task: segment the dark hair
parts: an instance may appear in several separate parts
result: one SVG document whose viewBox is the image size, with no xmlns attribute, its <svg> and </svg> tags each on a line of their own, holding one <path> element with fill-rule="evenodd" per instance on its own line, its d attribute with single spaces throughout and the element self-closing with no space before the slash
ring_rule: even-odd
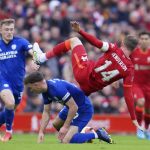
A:
<svg viewBox="0 0 150 150">
<path fill-rule="evenodd" d="M 33 83 L 39 82 L 43 80 L 44 78 L 43 74 L 39 72 L 34 72 L 26 76 L 24 80 L 24 84 L 26 85 L 30 83 L 32 84 Z"/>
<path fill-rule="evenodd" d="M 148 35 L 150 38 L 150 32 L 146 31 L 141 31 L 140 33 L 139 31 L 139 35 L 138 33 L 139 37 L 143 35 Z"/>
<path fill-rule="evenodd" d="M 4 24 L 8 25 L 13 23 L 14 24 L 15 24 L 15 20 L 11 18 L 7 19 L 4 19 L 0 21 L 0 26 L 2 26 Z"/>
<path fill-rule="evenodd" d="M 128 50 L 133 51 L 136 47 L 138 43 L 138 41 L 137 37 L 131 35 L 127 35 L 124 40 L 124 43 Z"/>
</svg>

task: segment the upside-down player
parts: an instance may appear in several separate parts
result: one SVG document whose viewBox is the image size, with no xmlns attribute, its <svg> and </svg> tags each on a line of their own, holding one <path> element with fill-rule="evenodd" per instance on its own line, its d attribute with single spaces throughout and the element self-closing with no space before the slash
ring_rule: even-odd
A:
<svg viewBox="0 0 150 150">
<path fill-rule="evenodd" d="M 85 92 L 86 96 L 92 93 L 102 89 L 106 86 L 120 79 L 123 79 L 124 95 L 127 106 L 133 123 L 137 128 L 142 129 L 138 124 L 135 113 L 133 96 L 132 87 L 134 75 L 134 68 L 132 63 L 129 57 L 129 53 L 131 53 L 137 45 L 138 41 L 136 37 L 130 35 L 125 37 L 124 42 L 123 40 L 121 48 L 120 48 L 115 44 L 104 42 L 98 39 L 82 30 L 81 30 L 80 26 L 78 22 L 71 22 L 72 28 L 81 35 L 90 43 L 97 47 L 105 54 L 96 61 L 88 60 L 88 57 L 85 49 L 78 37 L 71 38 L 57 45 L 51 50 L 47 51 L 46 53 L 42 53 L 37 43 L 36 42 L 33 46 L 33 50 L 35 51 L 34 56 L 35 61 L 38 63 L 42 63 L 51 58 L 52 57 L 60 55 L 70 50 L 72 51 L 72 65 L 73 71 L 75 78 L 79 84 L 81 89 Z M 128 50 L 128 53 L 123 52 Z"/>
</svg>

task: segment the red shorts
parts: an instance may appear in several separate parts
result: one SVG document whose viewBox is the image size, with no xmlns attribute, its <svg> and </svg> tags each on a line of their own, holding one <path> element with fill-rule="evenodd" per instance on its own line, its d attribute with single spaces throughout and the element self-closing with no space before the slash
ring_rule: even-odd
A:
<svg viewBox="0 0 150 150">
<path fill-rule="evenodd" d="M 134 84 L 133 87 L 133 92 L 135 101 L 137 101 L 139 99 L 144 98 L 145 100 L 145 108 L 150 108 L 150 87 L 148 86 Z"/>
<path fill-rule="evenodd" d="M 77 46 L 73 49 L 72 54 L 72 66 L 74 75 L 76 80 L 79 84 L 82 90 L 86 93 L 90 90 L 89 87 L 89 79 L 90 73 L 93 67 L 92 68 L 93 64 L 92 66 L 93 63 L 92 62 L 88 60 L 88 57 L 86 52 L 83 46 L 82 45 L 78 45 L 80 46 Z"/>
</svg>

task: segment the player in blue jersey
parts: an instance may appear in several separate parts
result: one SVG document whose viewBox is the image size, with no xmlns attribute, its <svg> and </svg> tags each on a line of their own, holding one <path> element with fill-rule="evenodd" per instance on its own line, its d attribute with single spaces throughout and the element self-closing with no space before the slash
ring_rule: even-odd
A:
<svg viewBox="0 0 150 150">
<path fill-rule="evenodd" d="M 51 104 L 54 100 L 54 102 L 58 102 L 65 106 L 63 108 L 55 119 L 53 125 L 59 132 L 58 136 L 59 140 L 63 143 L 84 143 L 92 139 L 99 138 L 99 139 L 109 143 L 113 143 L 111 138 L 103 128 L 99 128 L 99 129 L 90 133 L 80 133 L 80 132 L 87 124 L 91 119 L 93 114 L 93 108 L 91 103 L 89 99 L 84 93 L 81 89 L 78 88 L 73 84 L 63 80 L 57 79 L 49 80 L 45 80 L 41 72 L 35 72 L 30 74 L 25 78 L 24 82 L 27 87 L 33 92 L 38 93 L 42 93 L 44 101 L 44 109 L 43 111 L 41 124 L 38 137 L 38 142 L 42 142 L 44 138 L 44 131 L 46 127 L 48 124 L 50 117 L 50 112 Z"/>
<path fill-rule="evenodd" d="M 3 137 L 0 138 L 1 140 L 5 142 L 11 139 L 12 137 L 12 125 L 14 118 L 14 111 L 18 104 L 20 103 L 23 90 L 23 81 L 25 73 L 25 63 L 26 53 L 28 53 L 33 56 L 32 51 L 32 45 L 25 39 L 20 37 L 16 37 L 14 36 L 15 26 L 15 20 L 13 19 L 5 19 L 0 22 L 0 31 L 1 35 L 0 44 L 0 97 L 3 102 L 4 102 L 5 106 L 5 107 L 4 111 L 0 112 L 0 126 L 6 123 L 6 132 Z M 31 64 L 32 69 L 38 70 L 38 66 L 35 63 Z"/>
</svg>

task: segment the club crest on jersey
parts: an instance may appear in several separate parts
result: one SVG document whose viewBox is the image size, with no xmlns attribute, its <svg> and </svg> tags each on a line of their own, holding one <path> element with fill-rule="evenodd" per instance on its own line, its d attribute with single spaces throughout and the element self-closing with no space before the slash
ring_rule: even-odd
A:
<svg viewBox="0 0 150 150">
<path fill-rule="evenodd" d="M 11 46 L 12 50 L 15 50 L 17 46 L 15 45 L 17 44 L 14 44 Z"/>
</svg>

